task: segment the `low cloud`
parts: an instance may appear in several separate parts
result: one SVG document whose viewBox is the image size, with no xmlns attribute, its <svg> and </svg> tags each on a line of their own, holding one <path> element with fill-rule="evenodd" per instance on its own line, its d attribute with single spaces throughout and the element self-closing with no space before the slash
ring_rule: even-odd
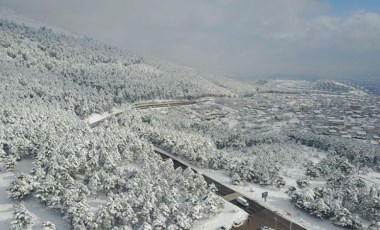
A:
<svg viewBox="0 0 380 230">
<path fill-rule="evenodd" d="M 91 36 L 105 43 L 128 49 L 142 54 L 156 57 L 209 72 L 234 76 L 263 76 L 281 73 L 332 76 L 380 75 L 380 14 L 360 10 L 340 16 L 331 15 L 331 7 L 326 1 L 318 0 L 253 0 L 249 1 L 241 0 L 167 0 L 163 1 L 147 0 L 112 0 L 108 1 L 92 0 L 68 0 L 64 1 L 52 0 L 36 0 L 32 1 L 14 0 L 0 0 L 0 6 L 8 7 L 31 18 L 68 30 Z"/>
</svg>

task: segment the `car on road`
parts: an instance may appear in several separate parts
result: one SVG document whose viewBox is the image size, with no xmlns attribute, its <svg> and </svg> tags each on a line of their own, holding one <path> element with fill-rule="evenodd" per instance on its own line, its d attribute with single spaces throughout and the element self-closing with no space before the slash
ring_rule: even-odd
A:
<svg viewBox="0 0 380 230">
<path fill-rule="evenodd" d="M 223 230 L 225 230 L 228 229 L 224 226 L 222 226 L 218 229 Z"/>
<path fill-rule="evenodd" d="M 245 220 L 237 220 L 235 221 L 234 221 L 232 226 L 235 228 L 242 226 L 244 224 Z"/>
<path fill-rule="evenodd" d="M 258 229 L 259 230 L 274 230 L 274 229 L 267 226 L 263 226 Z"/>
<path fill-rule="evenodd" d="M 248 201 L 244 198 L 242 197 L 238 197 L 236 200 L 238 203 L 244 207 L 248 207 L 249 205 Z"/>
</svg>

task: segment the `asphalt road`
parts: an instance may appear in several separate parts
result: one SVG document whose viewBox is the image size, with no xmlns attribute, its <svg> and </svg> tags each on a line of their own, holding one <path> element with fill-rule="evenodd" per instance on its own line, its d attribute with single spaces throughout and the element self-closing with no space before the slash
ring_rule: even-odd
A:
<svg viewBox="0 0 380 230">
<path fill-rule="evenodd" d="M 190 100 L 188 101 L 170 101 L 154 103 L 138 103 L 131 106 L 131 109 L 138 109 L 140 110 L 152 108 L 171 107 L 186 105 L 195 104 L 196 102 L 197 101 Z M 102 122 L 110 118 L 111 117 L 113 117 L 125 112 L 126 111 L 122 111 L 115 113 L 101 119 L 97 121 L 90 124 L 91 127 L 95 127 L 101 123 Z"/>
<path fill-rule="evenodd" d="M 232 203 L 242 208 L 249 214 L 249 218 L 247 222 L 243 225 L 233 229 L 240 230 L 256 230 L 263 226 L 267 226 L 277 230 L 305 230 L 307 229 L 295 223 L 293 223 L 289 220 L 279 215 L 275 212 L 259 204 L 255 201 L 246 197 L 243 197 L 248 201 L 249 205 L 246 209 L 234 200 L 230 201 Z M 214 180 L 209 177 L 202 174 L 205 180 L 209 184 L 214 184 L 218 190 L 216 194 L 222 197 L 236 192 L 228 187 Z M 159 154 L 164 160 L 170 158 L 173 162 L 175 168 L 182 167 L 180 168 L 184 169 L 188 168 L 188 166 L 169 156 L 161 152 L 156 149 L 155 152 Z M 191 169 L 195 172 L 198 172 L 194 169 Z"/>
<path fill-rule="evenodd" d="M 277 230 L 307 230 L 299 225 L 290 221 L 279 215 L 275 212 L 268 209 L 259 204 L 255 201 L 246 197 L 244 198 L 249 202 L 249 206 L 247 208 L 243 207 L 234 200 L 230 201 L 232 203 L 239 206 L 243 209 L 249 214 L 249 218 L 247 222 L 241 226 L 233 229 L 240 230 L 257 230 L 263 226 L 267 226 Z M 215 194 L 222 196 L 222 197 L 236 192 L 228 187 L 204 175 L 203 176 L 206 182 L 210 184 L 214 184 L 218 190 Z M 140 104 L 133 107 L 136 109 L 143 109 L 155 107 L 166 107 L 183 105 L 190 104 L 194 104 L 194 101 L 186 101 L 184 102 L 177 102 L 153 104 Z M 188 166 L 169 156 L 159 151 L 155 150 L 156 153 L 160 154 L 163 159 L 171 158 L 174 164 L 174 168 L 180 167 L 185 170 Z M 95 126 L 112 116 L 117 116 L 118 114 L 123 113 L 123 111 L 116 114 L 113 114 L 89 125 L 94 128 Z M 193 168 L 192 170 L 196 172 Z"/>
<path fill-rule="evenodd" d="M 152 104 L 154 103 L 147 103 L 137 104 L 134 106 L 132 107 L 135 109 L 143 109 L 154 108 L 167 107 L 171 107 L 185 105 L 194 104 L 197 102 L 195 101 L 171 101 L 167 102 L 163 102 L 159 103 Z"/>
</svg>

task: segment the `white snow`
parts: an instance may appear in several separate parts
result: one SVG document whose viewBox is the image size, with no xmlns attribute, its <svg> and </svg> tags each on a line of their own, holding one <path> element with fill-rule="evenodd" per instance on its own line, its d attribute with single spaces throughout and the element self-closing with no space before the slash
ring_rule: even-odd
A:
<svg viewBox="0 0 380 230">
<path fill-rule="evenodd" d="M 10 224 L 13 218 L 12 214 L 14 201 L 8 197 L 7 190 L 10 184 L 18 173 L 28 173 L 31 169 L 32 159 L 23 159 L 17 163 L 15 168 L 15 172 L 6 172 L 5 168 L 3 163 L 0 164 L 0 229 L 10 229 Z M 40 204 L 35 198 L 31 197 L 22 201 L 26 208 L 33 215 L 34 222 L 29 229 L 41 229 L 42 222 L 49 221 L 55 224 L 56 228 L 62 230 L 68 229 L 65 222 L 60 214 L 49 209 L 45 205 Z"/>
<path fill-rule="evenodd" d="M 216 215 L 211 218 L 203 220 L 200 220 L 195 223 L 193 227 L 194 230 L 205 230 L 203 229 L 211 230 L 218 229 L 222 226 L 226 227 L 226 229 L 231 229 L 234 221 L 246 220 L 249 214 L 245 212 L 245 211 L 229 202 L 225 201 L 225 205 L 224 208 L 221 213 L 220 213 Z"/>
<path fill-rule="evenodd" d="M 89 205 L 91 209 L 91 211 L 95 212 L 100 206 L 106 204 L 107 200 L 108 200 L 107 195 L 101 192 L 99 192 L 96 196 L 94 195 L 90 195 L 87 199 Z"/>
<path fill-rule="evenodd" d="M 16 174 L 21 173 L 25 173 L 29 174 L 33 167 L 33 162 L 34 160 L 29 158 L 27 159 L 23 159 L 16 164 L 15 169 L 16 170 L 14 170 Z"/>
<path fill-rule="evenodd" d="M 243 210 L 237 206 L 229 202 L 225 201 L 225 206 L 221 213 L 217 215 L 212 218 L 205 220 L 201 220 L 197 223 L 195 224 L 194 229 L 218 229 L 218 227 L 224 226 L 228 229 L 231 228 L 234 221 L 239 221 L 244 220 L 248 218 L 248 213 L 247 213 Z M 207 171 L 196 167 L 192 166 L 183 160 L 159 148 L 155 147 L 154 149 L 161 152 L 182 163 L 186 165 L 191 168 L 196 169 L 199 173 L 203 174 L 203 171 Z"/>
<path fill-rule="evenodd" d="M 10 222 L 12 221 L 13 201 L 9 198 L 6 190 L 8 187 L 10 183 L 14 178 L 14 173 L 12 172 L 5 172 L 5 170 L 3 166 L 3 164 L 1 164 L 0 171 L 1 169 L 0 176 L 0 225 L 5 229 L 9 229 L 10 227 Z"/>
<path fill-rule="evenodd" d="M 220 119 L 226 124 L 227 124 L 230 129 L 232 129 L 238 125 L 239 123 L 240 122 L 235 119 L 229 117 L 227 118 Z"/>
<path fill-rule="evenodd" d="M 92 124 L 102 120 L 105 119 L 111 115 L 110 113 L 106 112 L 107 113 L 97 114 L 93 114 L 89 116 L 86 120 L 89 124 Z"/>
<path fill-rule="evenodd" d="M 167 102 L 169 107 L 170 102 L 171 103 L 184 102 L 188 100 L 162 100 L 156 99 L 158 100 L 149 100 L 141 101 L 134 103 L 123 103 L 121 106 L 112 108 L 111 111 L 105 112 L 100 114 L 96 113 L 92 114 L 84 120 L 91 125 L 92 124 L 102 120 L 106 119 L 111 116 L 121 113 L 140 105 L 148 106 L 151 105 L 160 104 L 165 105 Z"/>
<path fill-rule="evenodd" d="M 97 122 L 105 119 L 113 115 L 118 114 L 124 112 L 129 109 L 129 106 L 131 106 L 127 103 L 123 104 L 119 107 L 115 108 L 114 107 L 111 111 L 102 113 L 100 114 L 95 113 L 89 116 L 86 120 L 90 125 Z"/>
<path fill-rule="evenodd" d="M 380 186 L 380 173 L 376 172 L 370 172 L 364 175 L 360 175 L 359 177 L 365 180 L 367 181 L 365 182 L 368 182 L 372 185 L 376 184 Z"/>
<path fill-rule="evenodd" d="M 335 81 L 333 81 L 334 84 L 346 87 L 348 87 L 352 90 L 348 91 L 352 94 L 358 95 L 360 96 L 367 95 L 367 93 L 352 86 L 345 84 L 341 82 Z"/>
<path fill-rule="evenodd" d="M 296 208 L 290 203 L 290 198 L 285 192 L 287 188 L 279 189 L 268 187 L 263 187 L 259 185 L 251 183 L 247 183 L 239 185 L 234 185 L 230 184 L 231 178 L 222 170 L 218 170 L 204 169 L 203 173 L 213 179 L 225 185 L 251 199 L 255 200 L 255 201 L 271 210 L 275 211 L 279 214 L 303 226 L 308 229 L 319 230 L 338 230 L 343 229 L 334 226 L 327 220 L 322 220 L 315 217 L 311 216 L 303 211 Z M 270 192 L 266 202 L 261 198 L 261 194 L 266 191 Z"/>
<path fill-rule="evenodd" d="M 257 184 L 251 183 L 243 183 L 240 185 L 232 185 L 230 176 L 226 174 L 224 170 L 202 169 L 191 165 L 178 157 L 159 148 L 155 147 L 155 149 L 160 151 L 186 165 L 211 178 L 245 196 L 255 201 L 270 210 L 274 211 L 288 219 L 308 229 L 317 230 L 339 230 L 344 229 L 335 226 L 328 220 L 322 220 L 312 216 L 303 211 L 296 208 L 290 203 L 290 197 L 285 192 L 290 185 L 295 185 L 295 180 L 299 178 L 289 177 L 284 178 L 288 184 L 286 188 L 279 189 L 271 187 L 263 187 Z M 266 191 L 270 192 L 266 202 L 261 198 L 261 194 Z M 301 175 L 298 168 L 289 173 L 294 176 L 298 174 L 301 178 Z M 315 185 L 324 183 L 324 181 L 312 181 L 311 183 Z"/>
<path fill-rule="evenodd" d="M 31 229 L 40 230 L 43 222 L 49 221 L 49 222 L 53 223 L 56 227 L 56 229 L 62 230 L 69 229 L 64 220 L 62 215 L 58 212 L 50 209 L 44 205 L 40 203 L 39 203 L 37 199 L 31 197 L 23 201 L 23 203 L 28 211 L 34 216 L 34 221 L 32 225 L 31 224 Z"/>
<path fill-rule="evenodd" d="M 146 72 L 146 73 L 158 75 L 162 73 L 163 72 L 158 69 L 152 66 L 145 64 L 134 64 L 132 65 L 131 65 L 135 71 L 137 71 Z"/>
<path fill-rule="evenodd" d="M 265 85 L 266 87 L 275 88 L 283 90 L 304 90 L 311 89 L 312 85 L 310 82 L 311 81 L 301 80 L 274 80 L 267 82 Z"/>
</svg>

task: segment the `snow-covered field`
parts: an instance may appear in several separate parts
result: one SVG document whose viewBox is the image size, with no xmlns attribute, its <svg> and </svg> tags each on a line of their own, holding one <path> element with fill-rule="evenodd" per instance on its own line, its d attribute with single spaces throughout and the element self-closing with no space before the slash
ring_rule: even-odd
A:
<svg viewBox="0 0 380 230">
<path fill-rule="evenodd" d="M 19 173 L 25 173 L 30 171 L 32 160 L 26 159 L 18 162 L 14 171 L 15 172 L 6 172 L 2 163 L 0 163 L 0 229 L 11 229 L 11 223 L 13 216 L 13 204 L 17 203 L 17 202 L 9 198 L 7 190 L 10 184 Z M 27 229 L 40 230 L 43 223 L 48 221 L 55 224 L 56 229 L 62 230 L 69 229 L 61 214 L 49 209 L 45 206 L 38 202 L 38 200 L 32 197 L 29 197 L 21 202 L 31 214 L 33 218 L 33 223 Z"/>
<path fill-rule="evenodd" d="M 14 178 L 14 173 L 10 172 L 5 172 L 3 171 L 3 167 L 1 167 L 0 178 L 0 224 L 6 228 L 10 228 L 10 223 L 12 219 L 12 210 L 13 212 L 12 203 L 13 201 L 9 198 L 8 197 L 7 191 L 6 191 L 10 183 Z"/>
<path fill-rule="evenodd" d="M 218 230 L 222 226 L 226 227 L 226 229 L 230 229 L 233 225 L 233 222 L 237 221 L 237 222 L 246 220 L 249 214 L 245 212 L 245 211 L 229 202 L 225 201 L 225 205 L 224 208 L 221 213 L 218 214 L 213 217 L 209 218 L 211 219 L 197 221 L 194 225 L 192 229 L 197 230 Z"/>
<path fill-rule="evenodd" d="M 380 173 L 378 172 L 369 172 L 369 173 L 362 175 L 359 176 L 368 182 L 368 183 L 376 185 L 380 187 Z"/>
</svg>

